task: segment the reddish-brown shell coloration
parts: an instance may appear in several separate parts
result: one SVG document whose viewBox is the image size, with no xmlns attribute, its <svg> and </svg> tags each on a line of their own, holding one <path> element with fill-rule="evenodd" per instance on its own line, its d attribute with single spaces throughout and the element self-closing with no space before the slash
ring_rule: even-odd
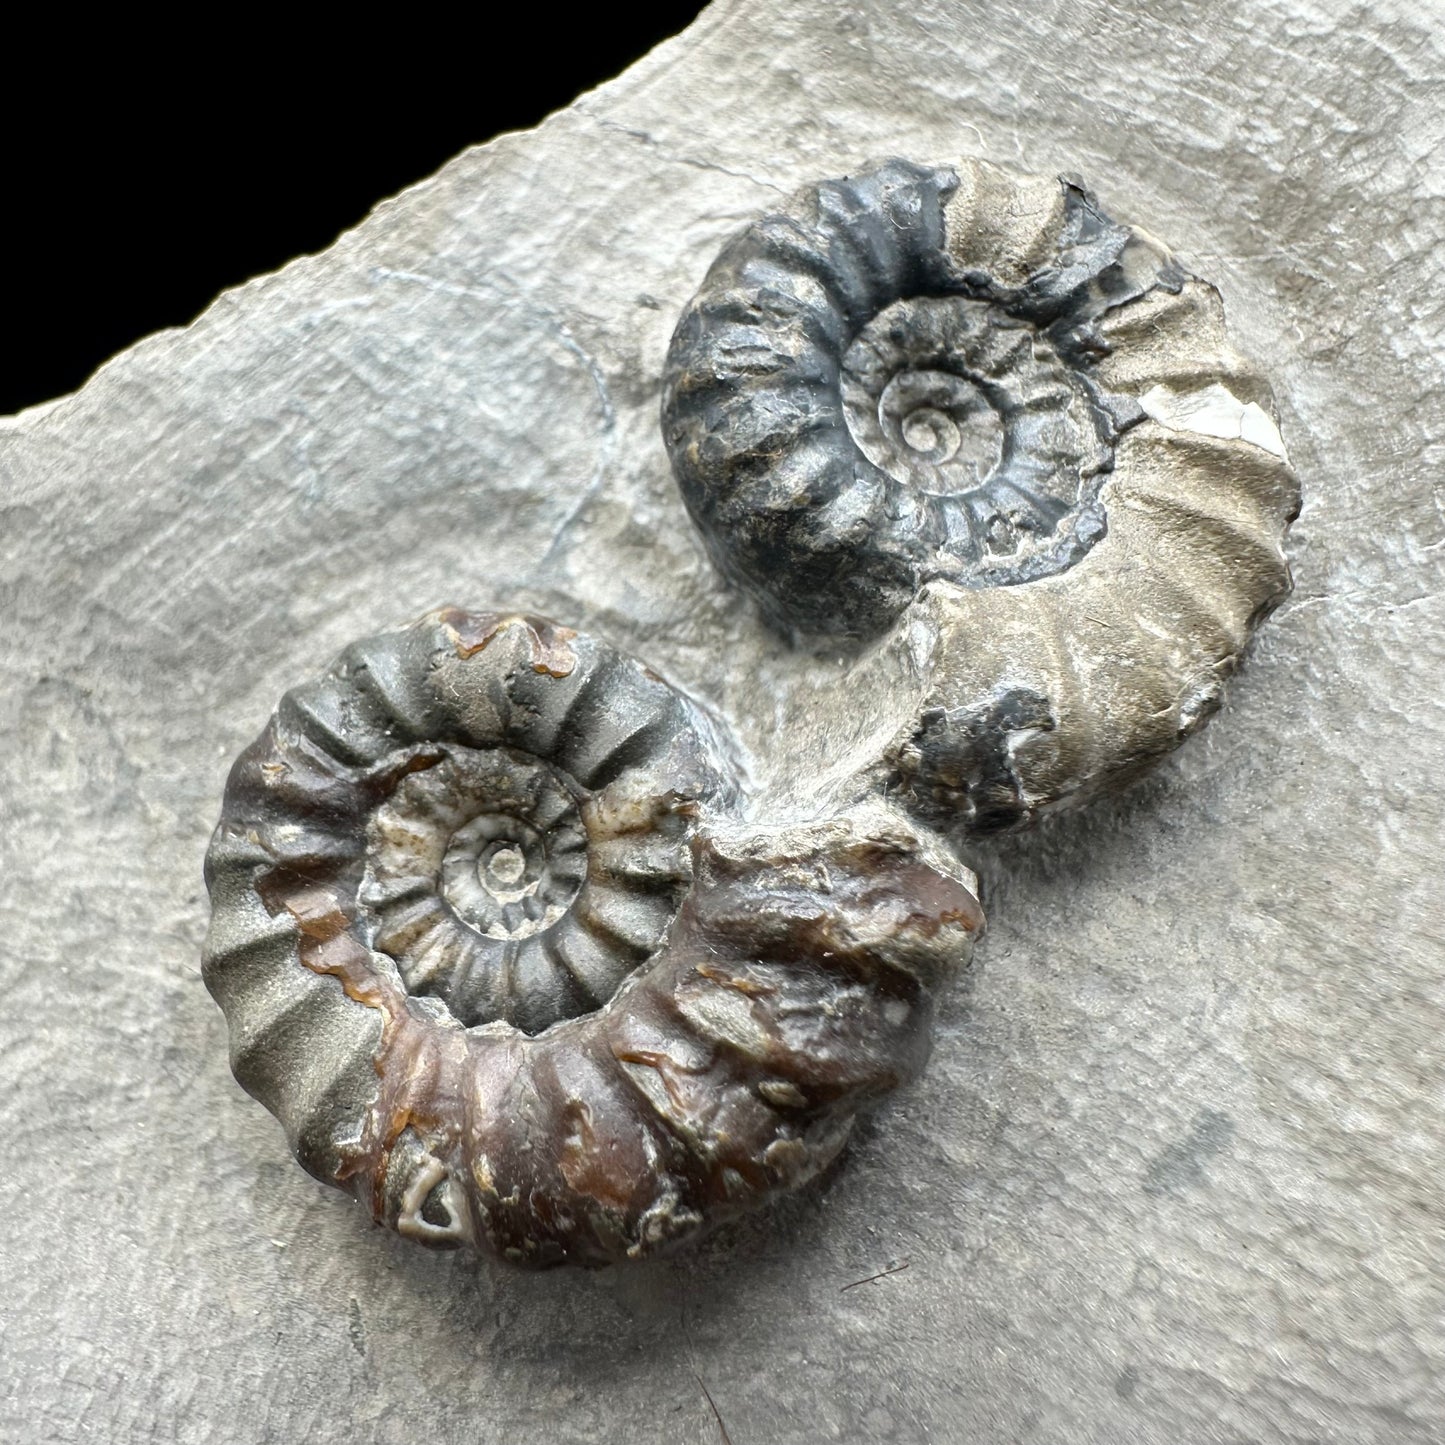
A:
<svg viewBox="0 0 1445 1445">
<path fill-rule="evenodd" d="M 658 1251 L 812 1177 L 839 1152 L 856 1112 L 917 1073 L 927 1055 L 934 988 L 965 960 L 983 919 L 971 889 L 888 809 L 778 831 L 725 822 L 730 791 L 710 730 L 691 704 L 638 664 L 543 620 L 447 612 L 350 649 L 320 684 L 291 693 L 258 742 L 237 762 L 207 866 L 214 907 L 205 978 L 231 1021 L 233 1066 L 240 1081 L 278 1116 L 305 1167 L 362 1198 L 377 1219 L 427 1244 L 475 1245 L 522 1264 L 603 1263 Z M 560 957 L 573 989 L 538 989 L 528 1019 L 459 1016 L 457 1001 L 509 1001 L 509 991 L 435 987 L 427 955 L 396 957 L 378 945 L 377 852 L 401 849 L 405 826 L 378 836 L 376 820 L 408 786 L 460 758 L 501 790 L 507 818 L 525 803 L 561 807 L 562 793 L 518 785 L 519 757 L 553 770 L 574 788 L 586 852 L 586 875 L 557 919 L 539 904 L 517 927 L 525 940 L 550 937 L 604 875 L 677 908 L 651 939 L 637 937 L 618 987 Z M 552 865 L 540 813 L 532 835 L 467 855 L 481 875 L 505 851 L 505 897 L 529 874 L 545 881 Z M 429 831 L 412 830 L 419 878 L 450 879 Z M 489 772 L 474 755 L 505 751 L 507 767 Z M 425 821 L 461 816 L 412 799 Z M 490 928 L 513 916 L 493 909 L 482 914 Z M 455 829 L 472 849 L 474 819 Z"/>
</svg>

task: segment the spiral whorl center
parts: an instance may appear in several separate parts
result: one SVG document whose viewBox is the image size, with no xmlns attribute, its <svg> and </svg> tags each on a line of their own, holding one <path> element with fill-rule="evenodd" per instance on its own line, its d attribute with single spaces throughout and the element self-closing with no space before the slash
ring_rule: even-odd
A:
<svg viewBox="0 0 1445 1445">
<path fill-rule="evenodd" d="M 876 401 L 877 431 L 887 442 L 889 451 L 913 463 L 911 480 L 924 492 L 945 494 L 979 485 L 991 475 L 1001 460 L 1004 436 L 1002 420 L 985 393 L 969 377 L 944 370 L 907 368 L 894 374 Z M 932 471 L 917 475 L 925 467 Z"/>
<path fill-rule="evenodd" d="M 375 947 L 395 959 L 409 991 L 440 996 L 465 1023 L 508 1013 L 521 979 L 549 961 L 550 935 L 576 907 L 589 872 L 589 834 L 581 811 L 589 793 L 559 767 L 525 752 L 504 748 L 484 750 L 453 748 L 440 763 L 407 776 L 371 820 L 363 895 Z"/>
<path fill-rule="evenodd" d="M 959 296 L 921 296 L 895 301 L 866 325 L 842 358 L 842 400 L 847 427 L 866 458 L 898 482 L 926 498 L 940 553 L 999 580 L 1023 580 L 1003 573 L 1035 566 L 1062 543 L 1088 545 L 1094 535 L 1075 535 L 1077 522 L 1094 497 L 1094 480 L 1113 457 L 1105 420 L 1093 405 L 1083 373 L 1064 362 L 1040 330 L 987 301 Z"/>
<path fill-rule="evenodd" d="M 484 810 L 453 832 L 441 866 L 442 893 L 461 919 L 489 938 L 524 939 L 553 925 L 572 902 L 586 873 L 586 838 L 574 796 L 545 764 L 532 760 L 514 765 L 520 774 L 535 773 L 528 780 L 533 795 L 509 811 L 496 811 L 487 800 L 478 800 Z M 544 832 L 531 820 L 540 816 L 549 820 Z M 506 782 L 516 783 L 518 774 L 509 772 Z"/>
<path fill-rule="evenodd" d="M 484 886 L 503 902 L 508 897 L 501 891 L 510 888 L 522 878 L 527 866 L 526 856 L 513 844 L 501 844 L 494 847 L 488 856 L 480 861 L 479 875 Z"/>
</svg>

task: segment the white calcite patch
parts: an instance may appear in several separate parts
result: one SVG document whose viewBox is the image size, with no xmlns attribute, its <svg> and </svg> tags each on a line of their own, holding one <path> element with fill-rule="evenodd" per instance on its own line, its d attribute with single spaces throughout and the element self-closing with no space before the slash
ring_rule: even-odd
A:
<svg viewBox="0 0 1445 1445">
<path fill-rule="evenodd" d="M 1170 429 L 1224 439 L 1238 439 L 1259 447 L 1284 460 L 1288 460 L 1284 442 L 1274 421 L 1257 403 L 1240 401 L 1222 383 L 1214 382 L 1196 391 L 1177 393 L 1162 385 L 1154 385 L 1138 399 L 1148 417 Z"/>
</svg>

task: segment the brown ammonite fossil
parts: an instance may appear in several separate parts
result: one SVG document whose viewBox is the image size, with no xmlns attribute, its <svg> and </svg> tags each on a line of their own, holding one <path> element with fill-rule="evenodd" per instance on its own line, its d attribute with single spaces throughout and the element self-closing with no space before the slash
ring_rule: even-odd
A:
<svg viewBox="0 0 1445 1445">
<path fill-rule="evenodd" d="M 1047 808 L 1121 784 L 1206 721 L 1252 632 L 1291 587 L 1282 540 L 1300 505 L 1266 380 L 1227 343 L 1219 294 L 1145 232 L 1117 221 L 1075 180 L 1017 176 L 979 161 L 938 168 L 893 159 L 857 175 L 813 185 L 727 243 L 679 321 L 668 355 L 662 429 L 681 493 L 715 560 L 778 628 L 799 638 L 860 643 L 908 628 L 917 671 L 935 679 L 882 765 L 881 783 L 932 823 L 980 834 L 1025 825 Z"/>
<path fill-rule="evenodd" d="M 780 830 L 730 820 L 731 784 L 710 724 L 694 705 L 640 663 L 544 619 L 446 610 L 347 649 L 320 681 L 293 691 L 232 771 L 206 871 L 214 909 L 203 974 L 228 1017 L 236 1078 L 278 1117 L 299 1160 L 315 1176 L 357 1194 L 381 1221 L 430 1245 L 475 1245 L 524 1264 L 602 1263 L 654 1252 L 816 1175 L 841 1149 L 857 1110 L 917 1073 L 927 1055 L 934 988 L 965 961 L 982 920 L 970 879 L 886 808 Z"/>
</svg>

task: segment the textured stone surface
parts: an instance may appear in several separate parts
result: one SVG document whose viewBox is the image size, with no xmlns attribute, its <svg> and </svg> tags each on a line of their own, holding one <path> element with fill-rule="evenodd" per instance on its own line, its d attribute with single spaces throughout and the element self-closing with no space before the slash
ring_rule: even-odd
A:
<svg viewBox="0 0 1445 1445">
<path fill-rule="evenodd" d="M 319 256 L 225 296 L 193 327 L 142 342 L 73 397 L 0 425 L 3 896 L 0 1218 L 0 1436 L 19 1439 L 720 1440 L 705 1384 L 734 1441 L 1437 1441 L 1445 1431 L 1445 1247 L 1438 1183 L 1445 1146 L 1445 922 L 1438 894 L 1444 650 L 1440 238 L 1445 229 L 1439 6 L 1270 3 L 1025 6 L 737 0 L 541 129 L 467 154 Z M 1306 507 L 1290 538 L 1298 591 L 1266 629 L 1213 725 L 1130 795 L 979 856 L 992 924 L 967 985 L 945 1000 L 930 1068 L 865 1128 L 829 1181 L 671 1263 L 534 1278 L 416 1251 L 297 1169 L 274 1122 L 229 1077 L 223 1020 L 198 980 L 206 913 L 199 867 L 227 766 L 285 690 L 348 642 L 445 601 L 534 607 L 609 638 L 739 717 L 761 784 L 809 795 L 825 757 L 868 746 L 879 720 L 866 694 L 839 706 L 835 668 L 772 643 L 709 567 L 669 478 L 656 415 L 671 325 L 724 237 L 779 194 L 886 153 L 945 161 L 962 153 L 1085 176 L 1115 210 L 1162 236 L 1224 292 L 1235 341 L 1271 375 Z"/>
</svg>

